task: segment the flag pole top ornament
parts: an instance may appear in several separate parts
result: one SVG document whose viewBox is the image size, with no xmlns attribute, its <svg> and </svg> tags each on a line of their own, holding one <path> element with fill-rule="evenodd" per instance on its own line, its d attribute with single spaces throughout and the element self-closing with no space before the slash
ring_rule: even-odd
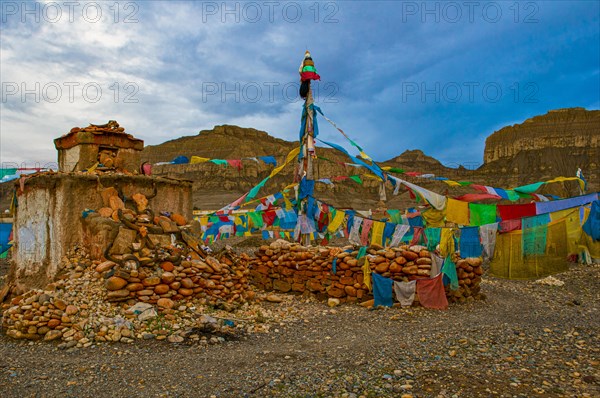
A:
<svg viewBox="0 0 600 398">
<path fill-rule="evenodd" d="M 314 62 L 310 53 L 308 50 L 306 50 L 301 64 L 299 68 L 299 72 L 300 76 L 302 82 L 309 80 L 320 80 L 320 77 L 317 72 Z"/>
<path fill-rule="evenodd" d="M 301 99 L 307 99 L 308 93 L 310 88 L 310 84 L 311 80 L 320 80 L 320 76 L 318 74 L 313 60 L 310 52 L 306 50 L 302 61 L 300 65 L 299 70 L 301 84 L 299 92 Z"/>
</svg>

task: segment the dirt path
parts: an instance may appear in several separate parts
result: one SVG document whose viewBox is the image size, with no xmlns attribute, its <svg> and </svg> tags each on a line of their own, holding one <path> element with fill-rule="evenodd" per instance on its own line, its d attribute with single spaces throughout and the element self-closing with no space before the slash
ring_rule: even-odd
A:
<svg viewBox="0 0 600 398">
<path fill-rule="evenodd" d="M 85 349 L 59 350 L 56 344 L 20 342 L 0 336 L 0 394 L 4 397 L 161 397 L 264 397 L 269 396 L 294 397 L 409 397 L 509 397 L 595 397 L 600 396 L 600 267 L 574 266 L 571 271 L 557 276 L 566 283 L 561 287 L 485 278 L 483 288 L 488 300 L 452 306 L 448 311 L 435 311 L 418 308 L 369 311 L 361 307 L 348 305 L 331 309 L 320 303 L 304 302 L 298 297 L 291 305 L 303 308 L 303 319 L 271 327 L 271 332 L 207 347 L 154 341 L 131 344 L 102 344 Z M 271 307 L 285 304 L 264 304 Z"/>
</svg>

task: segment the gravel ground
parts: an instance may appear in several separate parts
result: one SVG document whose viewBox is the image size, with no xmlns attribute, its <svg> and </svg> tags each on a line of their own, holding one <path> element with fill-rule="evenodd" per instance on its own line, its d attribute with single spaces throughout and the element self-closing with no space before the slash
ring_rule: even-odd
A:
<svg viewBox="0 0 600 398">
<path fill-rule="evenodd" d="M 356 305 L 345 305 L 331 309 L 324 304 L 296 297 L 281 304 L 264 303 L 264 307 L 291 306 L 295 315 L 291 320 L 271 326 L 269 333 L 254 334 L 221 344 L 205 346 L 142 340 L 133 344 L 102 344 L 83 349 L 59 350 L 57 344 L 22 342 L 0 336 L 0 397 L 211 397 L 434 397 L 600 397 L 600 266 L 572 266 L 571 271 L 555 276 L 565 282 L 564 286 L 551 286 L 529 282 L 484 278 L 482 289 L 488 300 L 452 305 L 448 311 L 427 310 L 422 308 L 369 310 Z"/>
</svg>

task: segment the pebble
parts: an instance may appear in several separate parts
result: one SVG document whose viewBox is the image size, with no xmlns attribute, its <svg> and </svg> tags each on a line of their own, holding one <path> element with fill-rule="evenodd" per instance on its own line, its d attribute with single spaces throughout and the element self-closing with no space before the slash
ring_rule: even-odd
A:
<svg viewBox="0 0 600 398">
<path fill-rule="evenodd" d="M 51 330 L 47 332 L 44 337 L 44 341 L 52 341 L 57 339 L 61 337 L 62 336 L 62 332 L 59 330 Z"/>
<path fill-rule="evenodd" d="M 340 300 L 336 298 L 328 298 L 328 299 L 327 303 L 329 307 L 335 307 L 339 305 L 340 305 Z"/>
<path fill-rule="evenodd" d="M 275 294 L 268 294 L 265 299 L 269 302 L 274 303 L 280 303 L 283 301 L 282 297 L 279 296 Z"/>
<path fill-rule="evenodd" d="M 167 337 L 167 341 L 171 343 L 180 343 L 184 341 L 184 339 L 182 336 L 176 335 L 170 335 Z"/>
</svg>

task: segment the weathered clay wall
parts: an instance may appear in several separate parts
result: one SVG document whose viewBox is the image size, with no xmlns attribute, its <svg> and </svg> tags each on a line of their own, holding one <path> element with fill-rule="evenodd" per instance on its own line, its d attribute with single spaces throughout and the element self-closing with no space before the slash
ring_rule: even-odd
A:
<svg viewBox="0 0 600 398">
<path fill-rule="evenodd" d="M 94 144 L 81 144 L 68 149 L 59 149 L 58 155 L 59 170 L 66 172 L 81 171 L 85 170 L 93 166 L 98 160 L 99 146 Z M 141 154 L 140 150 L 129 148 L 118 148 L 117 155 L 114 159 L 115 164 L 121 169 L 131 172 L 137 172 L 140 164 Z"/>
<path fill-rule="evenodd" d="M 149 200 L 150 206 L 158 211 L 178 212 L 190 220 L 192 207 L 191 194 L 191 186 L 189 182 L 141 176 L 107 175 L 102 176 L 91 175 L 64 174 L 48 174 L 31 177 L 25 181 L 24 191 L 18 195 L 18 206 L 15 217 L 15 247 L 10 278 L 25 288 L 43 287 L 59 273 L 61 260 L 71 248 L 84 242 L 84 230 L 81 220 L 84 209 L 99 209 L 102 205 L 101 189 L 109 187 L 118 187 L 127 198 L 138 192 L 151 196 L 155 184 L 157 195 Z"/>
</svg>

